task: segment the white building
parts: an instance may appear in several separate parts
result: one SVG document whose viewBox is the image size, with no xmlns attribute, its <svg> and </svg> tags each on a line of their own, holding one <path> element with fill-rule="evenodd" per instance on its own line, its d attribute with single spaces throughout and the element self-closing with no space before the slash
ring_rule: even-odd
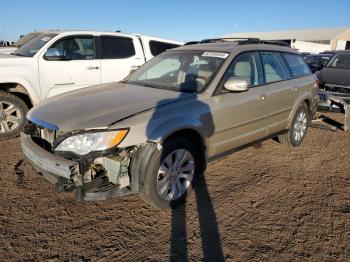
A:
<svg viewBox="0 0 350 262">
<path fill-rule="evenodd" d="M 285 31 L 263 32 L 237 33 L 232 33 L 224 35 L 223 37 L 244 37 L 259 38 L 263 40 L 277 40 L 284 41 L 290 43 L 292 47 L 302 52 L 308 52 L 317 53 L 328 50 L 339 50 L 350 49 L 350 27 L 344 27 L 340 28 L 329 28 L 313 29 L 297 30 Z"/>
</svg>

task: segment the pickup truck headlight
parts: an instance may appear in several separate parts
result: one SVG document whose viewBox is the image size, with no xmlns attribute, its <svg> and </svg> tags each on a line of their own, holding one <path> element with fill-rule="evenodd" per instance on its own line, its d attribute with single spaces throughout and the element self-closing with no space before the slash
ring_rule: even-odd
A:
<svg viewBox="0 0 350 262">
<path fill-rule="evenodd" d="M 128 132 L 128 129 L 124 129 L 122 130 L 112 131 L 98 132 L 94 133 L 94 132 L 75 135 L 69 137 L 62 141 L 55 149 L 55 151 L 72 152 L 79 155 L 85 155 L 91 152 L 98 151 L 102 151 L 116 146 L 121 143 L 121 142 L 126 136 Z"/>
</svg>

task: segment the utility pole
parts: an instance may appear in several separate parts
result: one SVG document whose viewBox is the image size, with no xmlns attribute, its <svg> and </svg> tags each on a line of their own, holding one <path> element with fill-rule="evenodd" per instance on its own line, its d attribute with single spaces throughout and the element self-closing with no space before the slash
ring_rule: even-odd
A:
<svg viewBox="0 0 350 262">
<path fill-rule="evenodd" d="M 2 31 L 3 41 L 6 41 L 5 36 L 5 30 L 4 21 L 2 21 Z"/>
</svg>

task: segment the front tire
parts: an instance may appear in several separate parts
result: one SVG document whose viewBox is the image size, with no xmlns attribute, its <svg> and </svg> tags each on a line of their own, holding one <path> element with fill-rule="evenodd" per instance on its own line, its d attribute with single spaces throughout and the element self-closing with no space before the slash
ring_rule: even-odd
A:
<svg viewBox="0 0 350 262">
<path fill-rule="evenodd" d="M 278 136 L 278 139 L 280 143 L 287 144 L 294 147 L 297 147 L 301 145 L 306 135 L 308 128 L 308 127 L 310 120 L 310 116 L 309 111 L 307 105 L 303 104 L 304 105 L 300 106 L 295 115 L 291 126 L 287 133 L 282 135 Z"/>
<path fill-rule="evenodd" d="M 156 208 L 165 209 L 174 207 L 185 201 L 187 196 L 192 190 L 198 176 L 202 169 L 202 164 L 201 153 L 198 146 L 197 146 L 189 139 L 181 137 L 176 137 L 166 140 L 161 151 L 155 150 L 148 164 L 145 177 L 143 189 L 141 194 L 145 202 Z"/>
<path fill-rule="evenodd" d="M 7 92 L 0 91 L 0 139 L 10 138 L 11 137 L 18 136 L 20 132 L 23 128 L 26 122 L 26 113 L 28 112 L 28 108 L 22 99 L 16 96 Z"/>
</svg>

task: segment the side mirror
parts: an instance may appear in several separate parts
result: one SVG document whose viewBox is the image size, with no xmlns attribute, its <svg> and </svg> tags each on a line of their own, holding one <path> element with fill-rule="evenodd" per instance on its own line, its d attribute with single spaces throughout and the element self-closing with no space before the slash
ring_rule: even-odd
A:
<svg viewBox="0 0 350 262">
<path fill-rule="evenodd" d="M 224 88 L 229 91 L 234 92 L 244 92 L 249 90 L 250 82 L 248 79 L 240 77 L 230 77 L 224 84 Z"/>
<path fill-rule="evenodd" d="M 49 48 L 46 52 L 44 56 L 45 59 L 49 61 L 57 61 L 64 60 L 64 56 L 62 52 L 60 52 L 62 51 L 56 48 Z"/>
</svg>

